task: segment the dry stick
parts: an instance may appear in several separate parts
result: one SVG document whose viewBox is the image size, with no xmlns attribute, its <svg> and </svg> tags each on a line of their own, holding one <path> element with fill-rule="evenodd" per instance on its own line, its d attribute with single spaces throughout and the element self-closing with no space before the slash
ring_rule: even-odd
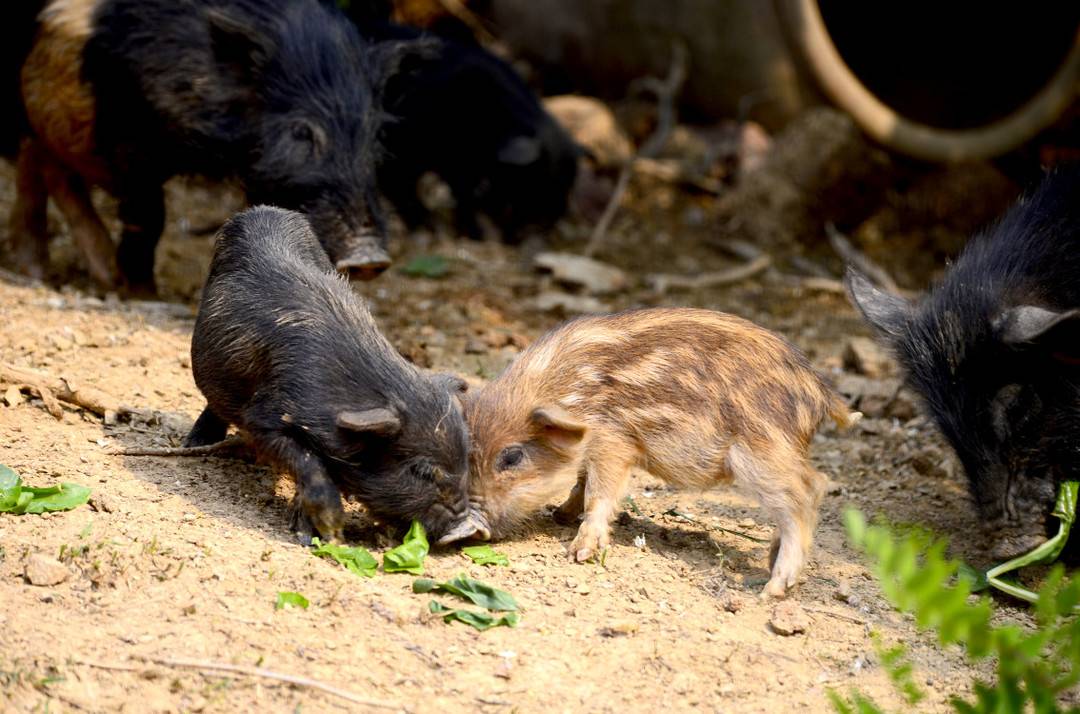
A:
<svg viewBox="0 0 1080 714">
<path fill-rule="evenodd" d="M 0 381 L 20 385 L 28 385 L 40 394 L 51 414 L 59 419 L 62 414 L 55 412 L 49 403 L 49 398 L 45 396 L 45 392 L 55 395 L 56 399 L 81 407 L 101 416 L 107 411 L 113 411 L 119 414 L 137 413 L 136 409 L 120 406 L 114 398 L 102 391 L 92 387 L 78 386 L 73 382 L 63 377 L 57 378 L 30 370 L 0 363 Z"/>
<path fill-rule="evenodd" d="M 318 690 L 336 696 L 354 703 L 374 708 L 397 710 L 404 710 L 402 705 L 363 698 L 349 692 L 316 680 L 278 672 L 262 668 L 183 658 L 161 658 L 138 656 L 132 656 L 137 660 L 169 667 L 195 669 L 207 672 L 225 672 L 269 679 Z"/>
<path fill-rule="evenodd" d="M 237 452 L 246 446 L 245 438 L 234 435 L 212 444 L 186 447 L 134 447 L 108 451 L 109 455 L 140 456 L 183 457 L 212 456 L 220 456 L 229 452 Z"/>
<path fill-rule="evenodd" d="M 896 295 L 907 295 L 906 291 L 902 290 L 885 269 L 877 264 L 866 255 L 857 249 L 848 238 L 835 227 L 831 222 L 827 222 L 824 227 L 830 243 L 836 253 L 848 264 L 856 268 L 879 286 Z"/>
<path fill-rule="evenodd" d="M 694 276 L 686 276 L 671 274 L 650 274 L 646 279 L 656 293 L 663 294 L 672 289 L 696 290 L 736 283 L 754 276 L 769 268 L 772 263 L 771 255 L 763 254 L 755 259 L 729 270 L 705 273 Z"/>
<path fill-rule="evenodd" d="M 610 199 L 585 248 L 584 255 L 590 257 L 594 255 L 600 247 L 627 189 L 638 158 L 650 158 L 662 149 L 675 125 L 676 119 L 675 100 L 686 78 L 688 53 L 685 44 L 677 40 L 672 46 L 672 61 L 667 77 L 663 80 L 652 78 L 646 78 L 639 81 L 638 86 L 650 90 L 656 95 L 658 103 L 658 122 L 654 131 L 642 145 L 636 154 L 623 166 Z"/>
</svg>

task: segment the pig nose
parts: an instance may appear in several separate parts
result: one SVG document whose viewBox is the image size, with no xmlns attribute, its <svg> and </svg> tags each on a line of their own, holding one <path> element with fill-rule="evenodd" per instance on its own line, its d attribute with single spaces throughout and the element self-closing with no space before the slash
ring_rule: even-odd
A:
<svg viewBox="0 0 1080 714">
<path fill-rule="evenodd" d="M 442 545 L 461 540 L 475 539 L 482 540 L 490 540 L 490 531 L 485 525 L 470 517 L 459 523 L 439 539 L 438 543 Z"/>
<path fill-rule="evenodd" d="M 384 249 L 380 247 L 374 238 L 369 236 L 362 236 L 354 241 L 348 248 L 347 253 L 336 261 L 335 266 L 338 270 L 349 275 L 350 279 L 370 280 L 374 279 L 387 269 L 391 263 L 390 257 Z"/>
</svg>

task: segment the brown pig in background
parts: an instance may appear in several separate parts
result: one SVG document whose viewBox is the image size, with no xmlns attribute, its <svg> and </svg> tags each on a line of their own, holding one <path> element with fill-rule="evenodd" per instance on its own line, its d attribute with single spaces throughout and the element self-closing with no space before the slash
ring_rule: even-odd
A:
<svg viewBox="0 0 1080 714">
<path fill-rule="evenodd" d="M 708 310 L 658 308 L 576 319 L 543 336 L 520 355 L 500 376 L 468 400 L 466 414 L 473 438 L 470 497 L 478 534 L 502 538 L 552 499 L 569 495 L 556 512 L 556 519 L 568 523 L 585 514 L 569 553 L 579 562 L 591 558 L 609 543 L 609 523 L 636 467 L 678 486 L 701 488 L 728 482 L 758 499 L 779 525 L 770 552 L 771 577 L 764 590 L 765 595 L 780 597 L 795 583 L 807 559 L 826 480 L 808 461 L 808 447 L 816 428 L 827 417 L 846 427 L 858 418 L 815 372 L 803 354 L 779 336 L 742 319 Z"/>
</svg>

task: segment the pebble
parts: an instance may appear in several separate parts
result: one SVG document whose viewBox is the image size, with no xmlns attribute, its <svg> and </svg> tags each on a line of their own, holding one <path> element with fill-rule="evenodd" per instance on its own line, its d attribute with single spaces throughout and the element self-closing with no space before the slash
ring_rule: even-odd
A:
<svg viewBox="0 0 1080 714">
<path fill-rule="evenodd" d="M 69 578 L 71 572 L 59 561 L 39 553 L 35 553 L 29 557 L 25 570 L 25 577 L 32 585 L 45 587 L 60 584 Z"/>
<path fill-rule="evenodd" d="M 631 620 L 624 620 L 622 621 L 617 621 L 599 629 L 599 634 L 604 637 L 610 637 L 627 636 L 638 631 L 639 625 L 637 621 Z"/>
<path fill-rule="evenodd" d="M 534 262 L 539 269 L 550 271 L 557 282 L 576 287 L 580 287 L 590 294 L 607 294 L 621 291 L 627 287 L 629 280 L 623 271 L 615 267 L 587 257 L 568 253 L 546 252 L 535 255 Z"/>
<path fill-rule="evenodd" d="M 864 337 L 852 337 L 846 343 L 843 354 L 843 366 L 865 376 L 876 378 L 886 376 L 892 372 L 892 362 L 888 355 L 874 340 Z"/>
<path fill-rule="evenodd" d="M 769 620 L 769 624 L 774 632 L 783 636 L 789 636 L 807 631 L 810 625 L 809 617 L 803 608 L 793 600 L 787 600 L 776 605 Z"/>
<path fill-rule="evenodd" d="M 6 404 L 10 407 L 17 406 L 23 402 L 23 396 L 19 388 L 13 385 L 6 390 L 3 398 Z"/>
</svg>

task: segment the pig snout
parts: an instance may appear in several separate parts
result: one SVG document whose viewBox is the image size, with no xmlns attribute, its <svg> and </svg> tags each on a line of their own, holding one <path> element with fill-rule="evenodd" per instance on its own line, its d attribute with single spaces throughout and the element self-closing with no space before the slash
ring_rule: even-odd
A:
<svg viewBox="0 0 1080 714">
<path fill-rule="evenodd" d="M 337 270 L 348 274 L 350 278 L 365 280 L 374 279 L 387 269 L 392 261 L 384 248 L 380 246 L 378 238 L 373 235 L 361 235 L 345 242 L 340 253 L 334 257 L 334 263 Z"/>
<path fill-rule="evenodd" d="M 482 515 L 478 513 L 472 512 L 467 515 L 465 519 L 455 525 L 437 541 L 442 545 L 462 540 L 490 540 L 491 536 L 490 529 Z"/>
</svg>

